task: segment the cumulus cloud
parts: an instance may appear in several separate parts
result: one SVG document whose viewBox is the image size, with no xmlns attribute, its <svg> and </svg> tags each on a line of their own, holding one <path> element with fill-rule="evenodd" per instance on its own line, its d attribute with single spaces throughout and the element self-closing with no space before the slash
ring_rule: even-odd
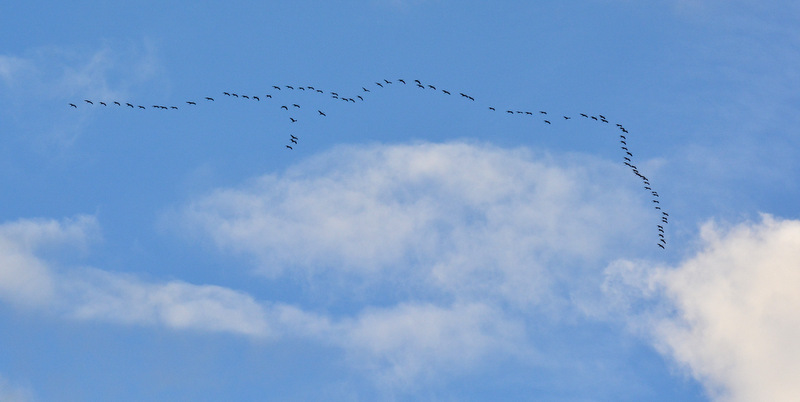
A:
<svg viewBox="0 0 800 402">
<path fill-rule="evenodd" d="M 609 275 L 617 278 L 617 291 L 623 283 L 630 289 L 639 290 L 646 300 L 657 300 L 656 306 L 636 316 L 637 326 L 649 334 L 663 353 L 688 368 L 693 377 L 701 381 L 714 399 L 728 401 L 751 401 L 755 400 L 792 401 L 800 394 L 800 345 L 797 341 L 800 337 L 800 271 L 800 221 L 778 219 L 764 214 L 760 222 L 724 227 L 710 222 L 703 226 L 701 232 L 701 250 L 675 267 L 663 267 L 648 270 L 647 264 L 624 262 L 610 268 Z"/>
</svg>

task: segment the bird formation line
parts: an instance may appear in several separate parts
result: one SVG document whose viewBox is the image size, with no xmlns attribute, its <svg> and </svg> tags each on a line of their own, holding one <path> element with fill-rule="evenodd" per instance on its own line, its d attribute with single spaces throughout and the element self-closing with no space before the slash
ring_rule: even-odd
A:
<svg viewBox="0 0 800 402">
<path fill-rule="evenodd" d="M 398 85 L 412 87 L 405 79 L 392 80 L 384 79 L 376 82 L 370 89 L 363 85 L 357 95 L 349 96 L 340 95 L 338 91 L 325 91 L 314 86 L 282 85 L 272 85 L 273 93 L 262 94 L 243 94 L 231 91 L 222 92 L 223 97 L 226 97 L 258 102 L 274 99 L 273 94 L 278 97 L 277 91 L 283 93 L 288 91 L 302 92 L 324 96 L 330 100 L 354 104 L 366 101 L 365 97 L 371 96 L 377 91 L 383 91 L 392 86 Z M 669 214 L 661 208 L 661 201 L 658 192 L 654 190 L 650 181 L 633 162 L 634 156 L 628 146 L 628 131 L 621 123 L 614 123 L 619 132 L 619 142 L 622 153 L 622 162 L 642 183 L 643 187 L 648 193 L 654 208 L 659 214 L 660 223 L 656 225 L 658 238 L 656 245 L 662 249 L 666 248 L 665 230 L 663 226 L 669 223 Z M 177 105 L 154 104 L 149 108 L 139 103 L 125 102 L 115 100 L 110 102 L 116 107 L 137 110 L 179 110 Z M 536 117 L 544 124 L 552 125 L 553 121 L 547 111 L 542 110 L 536 111 L 510 109 L 504 109 L 506 115 Z M 291 123 L 297 123 L 300 117 L 294 113 L 302 109 L 300 103 L 280 104 L 279 109 L 289 113 L 288 118 Z M 424 83 L 417 79 L 411 81 L 421 90 L 438 92 L 445 96 L 453 96 L 451 92 L 445 89 L 438 89 L 436 85 Z M 603 124 L 610 124 L 609 119 L 601 114 L 578 113 L 580 117 Z M 293 134 L 289 134 L 288 142 L 284 145 L 286 149 L 293 150 L 298 144 L 299 138 Z M 99 107 L 108 108 L 108 101 L 98 101 L 96 106 L 94 100 L 84 99 L 84 103 L 89 107 Z M 474 97 L 464 92 L 458 92 L 460 98 L 471 103 L 477 102 Z M 198 107 L 198 102 L 194 100 L 185 100 L 186 107 Z M 489 104 L 485 110 L 491 113 L 498 113 L 497 107 Z M 213 96 L 205 96 L 203 100 L 208 103 L 217 101 Z M 327 115 L 323 110 L 317 109 L 316 117 L 326 117 Z M 563 121 L 569 121 L 574 117 L 570 115 L 562 115 Z M 78 109 L 78 103 L 68 103 L 69 107 Z"/>
</svg>

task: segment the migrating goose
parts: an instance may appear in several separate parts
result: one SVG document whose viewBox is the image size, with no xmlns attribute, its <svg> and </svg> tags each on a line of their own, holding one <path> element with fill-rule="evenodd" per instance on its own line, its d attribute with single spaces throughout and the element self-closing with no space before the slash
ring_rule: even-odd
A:
<svg viewBox="0 0 800 402">
<path fill-rule="evenodd" d="M 290 145 L 286 145 L 286 148 L 291 149 L 293 149 Z"/>
<path fill-rule="evenodd" d="M 192 101 L 187 101 L 186 103 L 190 105 L 196 105 L 196 103 Z"/>
<path fill-rule="evenodd" d="M 214 98 L 210 97 L 205 97 L 205 99 L 210 101 L 214 101 Z"/>
<path fill-rule="evenodd" d="M 85 99 L 84 101 L 90 104 L 93 104 L 93 102 L 89 100 L 87 100 Z"/>
<path fill-rule="evenodd" d="M 74 104 L 72 103 L 71 103 L 69 103 L 69 106 L 76 108 L 78 107 Z"/>
</svg>

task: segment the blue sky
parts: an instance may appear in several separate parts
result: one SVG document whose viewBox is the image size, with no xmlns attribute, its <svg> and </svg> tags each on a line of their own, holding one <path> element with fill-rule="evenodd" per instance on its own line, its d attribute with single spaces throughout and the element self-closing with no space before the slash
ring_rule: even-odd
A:
<svg viewBox="0 0 800 402">
<path fill-rule="evenodd" d="M 243 2 L 214 5 L 194 2 L 14 2 L 0 6 L 0 189 L 0 400 L 457 400 L 706 401 L 789 400 L 799 393 L 800 251 L 798 99 L 798 5 L 785 1 L 718 0 L 485 2 L 373 0 L 337 2 Z M 624 163 L 622 145 L 658 197 Z M 659 248 L 657 224 L 663 224 L 666 249 Z"/>
</svg>

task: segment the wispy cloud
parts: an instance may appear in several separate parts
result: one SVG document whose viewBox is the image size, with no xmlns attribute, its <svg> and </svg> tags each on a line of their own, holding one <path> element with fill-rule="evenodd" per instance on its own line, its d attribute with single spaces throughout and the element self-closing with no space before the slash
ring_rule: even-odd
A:
<svg viewBox="0 0 800 402">
<path fill-rule="evenodd" d="M 626 287 L 628 296 L 638 289 L 644 300 L 657 303 L 632 316 L 638 329 L 646 331 L 663 353 L 687 368 L 695 378 L 701 381 L 714 399 L 730 401 L 750 401 L 757 400 L 792 401 L 800 392 L 796 379 L 800 377 L 800 348 L 796 345 L 800 335 L 800 293 L 796 292 L 800 284 L 800 221 L 776 219 L 765 214 L 760 222 L 724 227 L 711 223 L 704 225 L 701 232 L 702 243 L 699 252 L 674 267 L 653 268 L 644 263 L 622 263 L 610 268 L 611 277 L 618 277 L 616 291 Z M 637 303 L 633 297 L 628 302 Z"/>
<path fill-rule="evenodd" d="M 0 375 L 0 400 L 7 402 L 29 402 L 35 400 L 33 392 L 29 389 L 13 383 Z"/>
<path fill-rule="evenodd" d="M 579 317 L 572 304 L 572 293 L 592 283 L 600 285 L 604 263 L 615 253 L 652 245 L 647 200 L 622 168 L 609 162 L 578 156 L 537 154 L 525 149 L 509 150 L 471 143 L 425 144 L 342 148 L 302 162 L 280 175 L 267 175 L 239 189 L 221 189 L 192 203 L 172 218 L 222 249 L 253 258 L 260 272 L 305 286 L 310 298 L 288 303 L 277 300 L 259 300 L 248 293 L 209 284 L 192 284 L 177 280 L 159 282 L 93 268 L 61 267 L 42 253 L 44 245 L 61 243 L 84 244 L 98 231 L 96 219 L 87 216 L 69 221 L 25 220 L 0 225 L 0 257 L 7 260 L 0 274 L 11 283 L 25 283 L 25 287 L 0 287 L 0 298 L 53 311 L 63 317 L 185 330 L 231 333 L 265 341 L 300 337 L 344 350 L 355 367 L 363 367 L 387 387 L 413 387 L 414 382 L 471 370 L 489 359 L 524 359 L 537 345 L 527 330 L 532 314 L 552 324 L 567 317 Z M 320 298 L 353 306 L 346 311 L 332 314 Z"/>
</svg>

